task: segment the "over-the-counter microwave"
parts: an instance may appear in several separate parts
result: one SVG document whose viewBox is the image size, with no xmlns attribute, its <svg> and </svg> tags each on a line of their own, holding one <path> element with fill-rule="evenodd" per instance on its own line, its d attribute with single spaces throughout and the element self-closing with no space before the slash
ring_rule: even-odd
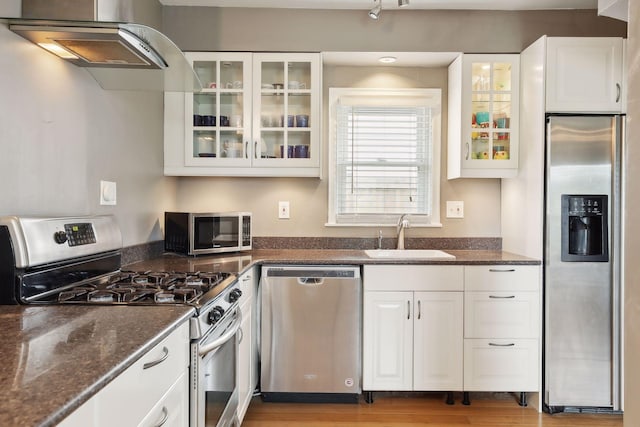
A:
<svg viewBox="0 0 640 427">
<path fill-rule="evenodd" d="M 210 254 L 248 250 L 252 249 L 251 222 L 251 213 L 245 212 L 203 213 L 165 212 L 165 251 L 181 253 L 191 255 Z"/>
</svg>

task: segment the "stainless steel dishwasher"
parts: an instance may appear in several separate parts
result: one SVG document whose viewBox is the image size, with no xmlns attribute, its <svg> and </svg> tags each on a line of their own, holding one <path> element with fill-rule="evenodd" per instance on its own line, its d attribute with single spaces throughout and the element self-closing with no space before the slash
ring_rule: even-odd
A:
<svg viewBox="0 0 640 427">
<path fill-rule="evenodd" d="M 301 266 L 276 265 L 262 267 L 261 290 L 262 303 L 261 326 L 261 390 L 263 401 L 320 402 L 357 402 L 361 389 L 361 349 L 362 287 L 360 267 L 348 266 Z"/>
</svg>

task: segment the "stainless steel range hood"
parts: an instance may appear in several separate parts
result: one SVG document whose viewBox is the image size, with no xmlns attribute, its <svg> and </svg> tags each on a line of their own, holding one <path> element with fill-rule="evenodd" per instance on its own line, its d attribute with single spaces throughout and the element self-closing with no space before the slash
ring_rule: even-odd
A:
<svg viewBox="0 0 640 427">
<path fill-rule="evenodd" d="M 9 20 L 9 29 L 41 47 L 78 66 L 85 67 L 104 89 L 121 90 L 149 90 L 189 92 L 198 91 L 202 88 L 198 77 L 180 49 L 167 37 L 152 27 L 135 22 L 135 14 L 143 2 L 132 0 L 22 0 L 22 18 Z"/>
</svg>

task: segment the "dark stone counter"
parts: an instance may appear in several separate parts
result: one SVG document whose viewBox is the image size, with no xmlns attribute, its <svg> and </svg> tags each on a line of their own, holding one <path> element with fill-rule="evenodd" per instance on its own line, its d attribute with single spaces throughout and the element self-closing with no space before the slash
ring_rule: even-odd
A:
<svg viewBox="0 0 640 427">
<path fill-rule="evenodd" d="M 0 349 L 0 426 L 51 426 L 58 423 L 137 360 L 192 315 L 193 308 L 185 306 L 110 306 L 64 305 L 51 306 L 32 305 L 28 306 L 0 306 L 0 329 L 2 335 Z"/>
<path fill-rule="evenodd" d="M 127 265 L 122 268 L 140 271 L 152 270 L 159 271 L 220 271 L 234 273 L 240 273 L 252 265 L 281 264 L 354 265 L 375 264 L 386 264 L 407 265 L 411 264 L 440 265 L 540 265 L 542 261 L 499 250 L 444 250 L 448 253 L 455 256 L 456 260 L 435 260 L 431 261 L 403 259 L 376 259 L 368 257 L 363 250 L 341 249 L 260 249 L 239 253 L 193 257 L 168 253 L 156 258 Z"/>
</svg>

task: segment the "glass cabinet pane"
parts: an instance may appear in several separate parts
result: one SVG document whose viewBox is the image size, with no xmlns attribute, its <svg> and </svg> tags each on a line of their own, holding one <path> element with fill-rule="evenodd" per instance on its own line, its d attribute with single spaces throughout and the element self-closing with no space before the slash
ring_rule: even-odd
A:
<svg viewBox="0 0 640 427">
<path fill-rule="evenodd" d="M 204 88 L 213 88 L 217 87 L 217 61 L 194 61 L 193 65 L 194 69 Z"/>
<path fill-rule="evenodd" d="M 490 83 L 491 73 L 491 64 L 482 62 L 483 63 L 472 63 L 472 71 L 471 75 L 472 79 L 472 91 L 488 91 L 491 87 Z"/>
<path fill-rule="evenodd" d="M 511 63 L 473 62 L 471 66 L 472 92 L 471 97 L 471 144 L 469 158 L 473 160 L 508 160 L 510 156 L 510 122 L 512 114 L 511 73 Z"/>
<path fill-rule="evenodd" d="M 511 91 L 511 63 L 494 63 L 493 66 L 493 83 L 492 87 L 494 91 Z"/>
<path fill-rule="evenodd" d="M 242 131 L 220 131 L 220 158 L 247 158 L 248 156 L 247 150 L 249 148 L 244 140 Z"/>
<path fill-rule="evenodd" d="M 215 131 L 202 131 L 198 130 L 193 132 L 193 157 L 217 157 L 216 135 Z"/>
<path fill-rule="evenodd" d="M 220 89 L 241 89 L 244 87 L 243 74 L 243 62 L 239 61 L 222 61 L 220 65 Z"/>
<path fill-rule="evenodd" d="M 284 87 L 285 78 L 284 73 L 284 62 L 263 62 L 261 65 L 261 80 L 262 88 L 269 89 L 273 89 L 282 90 Z"/>
<path fill-rule="evenodd" d="M 311 90 L 311 66 L 310 62 L 288 62 L 288 80 L 287 85 L 288 89 L 293 90 Z"/>
</svg>

